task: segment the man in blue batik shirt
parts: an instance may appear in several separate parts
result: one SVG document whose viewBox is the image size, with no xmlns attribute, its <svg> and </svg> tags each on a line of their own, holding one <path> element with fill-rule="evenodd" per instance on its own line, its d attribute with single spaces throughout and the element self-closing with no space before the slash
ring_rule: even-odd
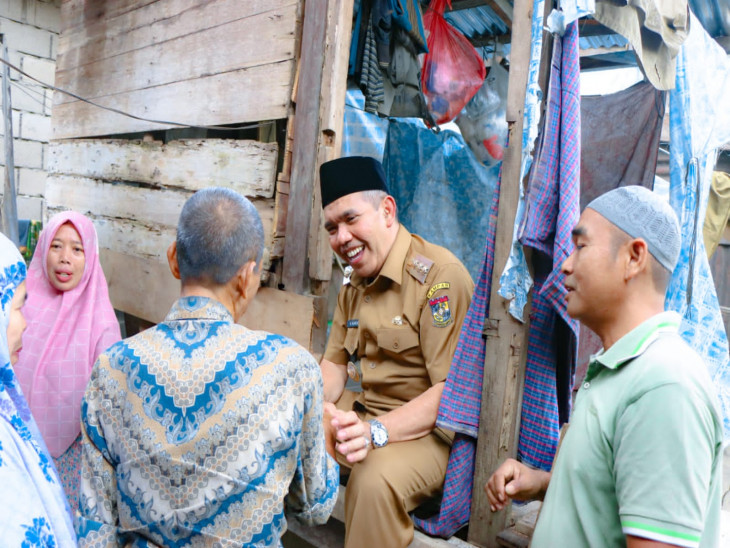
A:
<svg viewBox="0 0 730 548">
<path fill-rule="evenodd" d="M 182 282 L 181 296 L 161 324 L 112 346 L 96 362 L 82 405 L 83 454 L 80 517 L 77 527 L 81 546 L 243 546 L 278 546 L 286 527 L 285 513 L 309 525 L 326 523 L 336 500 L 339 481 L 338 464 L 326 453 L 322 422 L 323 390 L 319 364 L 305 349 L 286 337 L 248 329 L 235 323 L 242 317 L 259 288 L 263 238 L 262 224 L 254 205 L 231 189 L 213 188 L 199 191 L 183 206 L 175 241 L 167 251 L 171 270 Z"/>
</svg>

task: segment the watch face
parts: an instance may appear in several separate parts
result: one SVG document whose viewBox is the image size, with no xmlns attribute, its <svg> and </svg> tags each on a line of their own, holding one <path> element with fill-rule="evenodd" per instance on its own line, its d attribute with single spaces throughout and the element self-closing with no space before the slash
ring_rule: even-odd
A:
<svg viewBox="0 0 730 548">
<path fill-rule="evenodd" d="M 379 424 L 371 424 L 371 433 L 373 444 L 378 447 L 387 444 L 388 439 L 387 431 Z"/>
</svg>

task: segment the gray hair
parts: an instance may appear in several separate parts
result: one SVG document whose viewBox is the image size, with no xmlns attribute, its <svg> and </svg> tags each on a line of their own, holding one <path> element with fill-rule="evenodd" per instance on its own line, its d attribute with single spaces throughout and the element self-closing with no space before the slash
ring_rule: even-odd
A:
<svg viewBox="0 0 730 548">
<path fill-rule="evenodd" d="M 258 265 L 263 254 L 264 238 L 262 222 L 256 208 L 249 200 L 233 190 L 220 187 L 210 187 L 197 192 L 184 204 L 178 223 L 176 240 L 178 265 L 182 281 L 195 280 L 223 285 L 233 278 L 242 266 L 252 259 Z"/>
<path fill-rule="evenodd" d="M 378 208 L 382 202 L 388 195 L 385 191 L 375 189 L 371 190 L 360 191 L 360 194 L 363 200 L 364 200 L 371 204 L 374 208 Z"/>
<path fill-rule="evenodd" d="M 368 190 L 360 192 L 362 199 L 371 204 L 373 208 L 377 210 L 380 206 L 383 200 L 390 195 L 386 192 L 381 190 Z M 398 215 L 397 206 L 396 204 L 395 219 L 398 220 Z"/>
</svg>

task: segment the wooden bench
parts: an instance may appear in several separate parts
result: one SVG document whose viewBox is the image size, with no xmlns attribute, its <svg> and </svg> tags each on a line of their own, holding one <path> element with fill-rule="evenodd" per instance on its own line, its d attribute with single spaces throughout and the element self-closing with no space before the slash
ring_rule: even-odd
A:
<svg viewBox="0 0 730 548">
<path fill-rule="evenodd" d="M 314 527 L 308 527 L 300 524 L 293 519 L 288 520 L 288 527 L 290 532 L 305 541 L 318 548 L 341 548 L 344 543 L 344 514 L 345 486 L 340 486 L 339 495 L 331 517 L 326 525 Z M 500 534 L 498 538 L 499 545 L 511 548 L 520 548 L 528 546 L 539 508 L 540 502 L 535 502 L 520 506 L 513 506 L 510 522 L 511 526 Z M 427 535 L 420 531 L 416 530 L 409 548 L 473 548 L 473 545 L 456 537 L 452 537 L 448 540 Z"/>
<path fill-rule="evenodd" d="M 289 530 L 298 537 L 318 548 L 341 548 L 344 543 L 344 525 L 345 513 L 344 509 L 345 487 L 340 485 L 339 495 L 331 517 L 326 525 L 315 527 L 304 526 L 292 519 L 288 520 Z M 431 537 L 417 530 L 414 535 L 414 539 L 408 548 L 452 548 L 456 547 L 467 548 L 472 548 L 471 544 L 455 537 L 448 540 Z"/>
</svg>

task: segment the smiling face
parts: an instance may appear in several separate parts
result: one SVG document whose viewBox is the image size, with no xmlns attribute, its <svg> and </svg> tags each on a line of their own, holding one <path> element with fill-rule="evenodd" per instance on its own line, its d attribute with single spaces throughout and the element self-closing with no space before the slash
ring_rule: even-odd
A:
<svg viewBox="0 0 730 548">
<path fill-rule="evenodd" d="M 325 227 L 329 234 L 329 243 L 336 254 L 349 264 L 361 278 L 373 278 L 380 272 L 395 239 L 394 225 L 395 221 L 395 203 L 392 197 L 387 196 L 380 201 L 379 206 L 374 206 L 361 192 L 346 195 L 327 205 L 324 209 Z"/>
<path fill-rule="evenodd" d="M 567 313 L 595 331 L 597 327 L 610 321 L 614 317 L 620 301 L 619 296 L 624 280 L 624 269 L 622 265 L 622 247 L 616 245 L 618 229 L 598 213 L 591 209 L 585 209 L 573 231 L 574 250 L 560 268 L 566 277 L 564 283 L 567 290 Z"/>
<path fill-rule="evenodd" d="M 19 353 L 22 347 L 22 335 L 25 330 L 27 325 L 21 309 L 25 303 L 27 294 L 24 281 L 16 289 L 10 304 L 9 319 L 7 329 L 7 338 L 10 356 L 10 361 L 11 365 L 15 365 L 19 358 Z"/>
<path fill-rule="evenodd" d="M 53 287 L 62 292 L 68 291 L 75 288 L 80 282 L 84 272 L 85 264 L 85 255 L 82 241 L 77 231 L 71 223 L 65 223 L 57 231 L 51 243 L 47 257 L 47 270 L 49 281 Z"/>
</svg>

